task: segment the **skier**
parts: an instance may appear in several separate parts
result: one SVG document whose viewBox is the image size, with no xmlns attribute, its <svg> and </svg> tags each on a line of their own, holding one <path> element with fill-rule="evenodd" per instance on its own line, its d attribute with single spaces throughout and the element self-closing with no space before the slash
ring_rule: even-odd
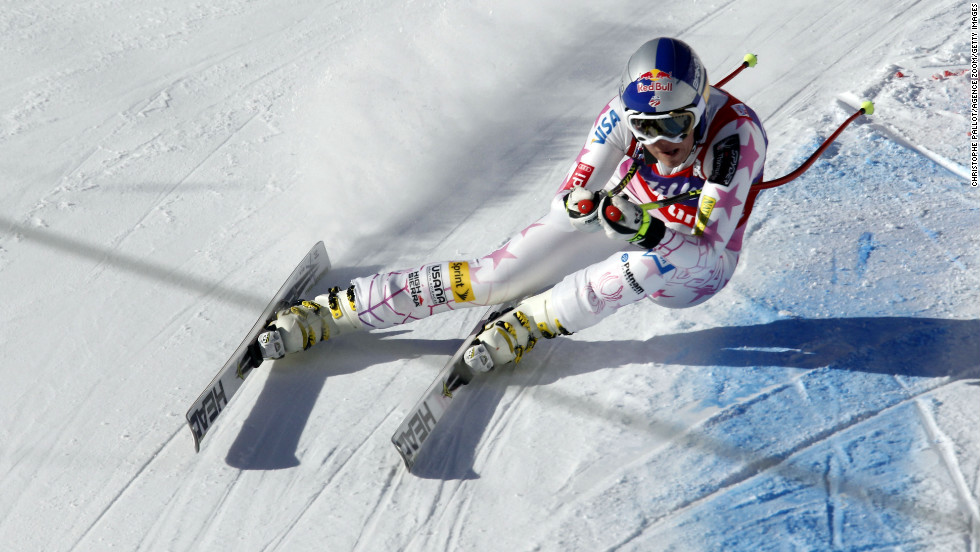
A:
<svg viewBox="0 0 980 552">
<path fill-rule="evenodd" d="M 519 360 L 540 339 L 570 334 L 593 325 L 620 308 L 647 297 L 659 306 L 674 309 L 699 305 L 721 290 L 733 275 L 740 253 L 747 219 L 756 196 L 750 186 L 762 180 L 768 138 L 755 111 L 721 89 L 709 86 L 703 63 L 687 44 L 674 38 L 657 38 L 642 45 L 628 60 L 617 95 L 603 108 L 545 215 L 495 251 L 479 259 L 436 263 L 354 279 L 346 290 L 337 289 L 282 311 L 259 340 L 264 358 L 278 358 L 347 332 L 385 328 L 463 307 L 494 305 L 526 297 L 479 333 L 463 357 L 472 368 L 485 371 Z M 701 193 L 668 207 L 648 211 L 640 205 L 695 190 Z"/>
</svg>

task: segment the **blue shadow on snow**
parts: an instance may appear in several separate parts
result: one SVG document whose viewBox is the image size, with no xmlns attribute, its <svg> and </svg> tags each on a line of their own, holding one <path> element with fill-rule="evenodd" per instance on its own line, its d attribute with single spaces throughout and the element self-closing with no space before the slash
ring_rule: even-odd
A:
<svg viewBox="0 0 980 552">
<path fill-rule="evenodd" d="M 580 359 L 579 363 L 567 363 L 560 369 L 547 369 L 531 385 L 545 385 L 561 378 L 629 364 L 655 364 L 739 368 L 779 367 L 805 369 L 823 368 L 910 377 L 967 379 L 980 377 L 980 320 L 960 320 L 902 317 L 871 317 L 831 319 L 788 319 L 752 326 L 733 326 L 653 337 L 647 341 L 630 340 L 591 342 L 567 340 L 555 343 L 563 358 Z M 374 335 L 350 336 L 351 347 L 342 347 L 343 363 L 339 371 L 326 367 L 315 378 L 319 384 L 311 384 L 310 370 L 272 372 L 227 456 L 228 464 L 241 469 L 262 470 L 291 468 L 299 464 L 295 449 L 325 382 L 329 376 L 358 371 L 375 364 L 433 354 L 451 355 L 457 340 L 375 339 Z M 479 476 L 472 470 L 477 447 L 503 395 L 503 389 L 477 381 L 465 401 L 466 417 L 451 417 L 432 434 L 432 444 L 416 463 L 415 475 L 425 478 L 446 479 L 471 479 Z M 379 400 L 410 404 L 409 397 L 380 396 L 363 403 L 366 409 Z M 531 356 L 524 366 L 533 370 L 535 360 Z M 384 337 L 411 332 L 407 325 L 404 332 L 388 333 Z M 323 357 L 328 360 L 332 351 L 322 350 Z M 365 363 L 356 362 L 359 354 L 365 355 Z M 392 461 L 399 459 L 392 448 Z M 752 378 L 751 372 L 740 377 Z"/>
</svg>

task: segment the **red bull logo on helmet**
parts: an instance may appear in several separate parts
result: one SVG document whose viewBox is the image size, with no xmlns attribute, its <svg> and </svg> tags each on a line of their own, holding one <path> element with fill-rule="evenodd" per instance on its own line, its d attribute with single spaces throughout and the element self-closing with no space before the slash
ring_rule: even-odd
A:
<svg viewBox="0 0 980 552">
<path fill-rule="evenodd" d="M 670 92 L 673 88 L 673 78 L 672 73 L 654 69 L 640 75 L 637 80 L 637 90 L 639 93 L 660 92 Z M 649 81 L 649 84 L 645 84 L 643 81 Z"/>
<path fill-rule="evenodd" d="M 662 71 L 658 69 L 654 69 L 640 75 L 636 80 L 649 80 L 654 81 L 662 79 L 671 79 L 672 77 L 671 73 L 669 72 Z"/>
</svg>

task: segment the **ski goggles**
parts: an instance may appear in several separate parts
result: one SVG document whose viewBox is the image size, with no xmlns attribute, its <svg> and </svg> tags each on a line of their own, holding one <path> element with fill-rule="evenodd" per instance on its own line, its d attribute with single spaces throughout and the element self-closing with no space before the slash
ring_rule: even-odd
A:
<svg viewBox="0 0 980 552">
<path fill-rule="evenodd" d="M 660 140 L 665 140 L 672 143 L 680 143 L 693 131 L 697 123 L 697 118 L 693 110 L 688 109 L 657 114 L 627 111 L 627 124 L 640 143 L 645 144 L 652 144 Z"/>
</svg>

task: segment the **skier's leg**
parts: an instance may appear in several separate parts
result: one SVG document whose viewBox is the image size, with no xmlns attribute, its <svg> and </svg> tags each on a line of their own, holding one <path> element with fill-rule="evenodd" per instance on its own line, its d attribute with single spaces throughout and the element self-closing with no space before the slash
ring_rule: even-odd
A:
<svg viewBox="0 0 980 552">
<path fill-rule="evenodd" d="M 554 309 L 568 330 L 574 332 L 594 325 L 620 308 L 648 297 L 655 303 L 666 308 L 677 309 L 695 306 L 706 301 L 725 286 L 734 272 L 739 253 L 727 250 L 719 257 L 705 261 L 700 265 L 688 268 L 675 267 L 652 250 L 627 250 L 612 256 L 603 261 L 568 276 L 554 288 Z"/>
<path fill-rule="evenodd" d="M 267 358 L 275 358 L 307 348 L 329 336 L 357 330 L 386 328 L 455 309 L 497 304 L 525 296 L 553 285 L 566 275 L 605 257 L 620 246 L 600 233 L 590 234 L 576 232 L 569 223 L 561 196 L 556 196 L 547 214 L 515 236 L 502 247 L 481 258 L 471 260 L 428 263 L 415 268 L 381 273 L 353 280 L 347 290 L 336 290 L 282 312 L 274 325 L 276 331 L 267 332 L 259 338 Z M 332 315 L 320 321 L 328 312 Z"/>
<path fill-rule="evenodd" d="M 325 341 L 337 335 L 363 329 L 363 325 L 357 315 L 352 286 L 345 291 L 335 287 L 326 294 L 318 296 L 313 300 L 305 300 L 277 313 L 277 319 L 270 324 L 268 330 L 260 334 L 257 340 L 263 357 L 276 359 L 292 353 L 307 349 L 320 341 Z"/>
<path fill-rule="evenodd" d="M 600 233 L 586 234 L 574 230 L 569 223 L 561 197 L 556 197 L 547 215 L 530 225 L 497 250 L 477 259 L 426 264 L 416 268 L 378 274 L 353 280 L 359 318 L 366 328 L 380 329 L 460 308 L 493 305 L 529 295 L 553 285 L 566 275 L 604 258 L 620 246 Z"/>
<path fill-rule="evenodd" d="M 485 370 L 510 362 L 519 362 L 525 352 L 533 347 L 537 339 L 572 333 L 594 325 L 620 308 L 648 297 L 655 303 L 668 308 L 684 308 L 700 304 L 722 289 L 732 276 L 739 255 L 731 250 L 703 265 L 685 269 L 675 268 L 651 250 L 632 249 L 618 252 L 604 260 L 569 275 L 551 289 L 525 300 L 487 327 L 464 358 L 474 369 Z"/>
</svg>

